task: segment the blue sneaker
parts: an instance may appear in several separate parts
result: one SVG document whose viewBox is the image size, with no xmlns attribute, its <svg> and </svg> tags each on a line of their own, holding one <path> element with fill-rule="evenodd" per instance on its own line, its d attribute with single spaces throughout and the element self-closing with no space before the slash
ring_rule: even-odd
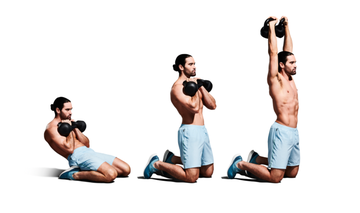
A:
<svg viewBox="0 0 360 213">
<path fill-rule="evenodd" d="M 250 152 L 248 156 L 248 162 L 250 163 L 257 164 L 259 163 L 256 163 L 256 158 L 259 156 L 258 153 L 253 150 L 251 151 Z M 247 176 L 254 178 L 256 177 L 251 173 L 247 171 L 246 172 Z"/>
<path fill-rule="evenodd" d="M 235 177 L 236 173 L 238 173 L 242 171 L 242 170 L 237 167 L 236 164 L 241 161 L 242 161 L 242 157 L 239 155 L 235 155 L 228 170 L 227 175 L 229 179 L 233 179 Z"/>
<path fill-rule="evenodd" d="M 145 168 L 144 173 L 144 177 L 145 179 L 149 179 L 152 175 L 154 173 L 158 171 L 158 169 L 157 169 L 153 166 L 156 161 L 159 161 L 159 159 L 157 155 L 152 155 L 149 159 L 149 160 L 146 167 Z"/>
<path fill-rule="evenodd" d="M 251 151 L 250 152 L 248 156 L 248 162 L 250 163 L 257 164 L 259 163 L 256 163 L 256 158 L 260 155 L 258 153 L 253 150 Z"/>
<path fill-rule="evenodd" d="M 171 151 L 167 150 L 166 150 L 163 157 L 163 162 L 169 163 L 170 164 L 174 164 L 171 160 L 174 155 Z M 156 174 L 169 178 L 174 178 L 166 172 L 164 171 L 158 171 L 160 172 L 156 172 Z"/>
<path fill-rule="evenodd" d="M 77 166 L 72 166 L 66 170 L 59 175 L 59 179 L 63 179 L 76 180 L 73 178 L 73 174 L 80 171 L 80 168 Z"/>
<path fill-rule="evenodd" d="M 163 161 L 164 162 L 171 164 L 174 164 L 171 160 L 174 155 L 171 151 L 167 150 L 166 151 L 164 154 Z"/>
</svg>

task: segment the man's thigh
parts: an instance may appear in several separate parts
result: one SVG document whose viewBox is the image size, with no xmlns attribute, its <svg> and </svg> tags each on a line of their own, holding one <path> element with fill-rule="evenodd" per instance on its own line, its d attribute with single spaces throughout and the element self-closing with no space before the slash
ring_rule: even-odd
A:
<svg viewBox="0 0 360 213">
<path fill-rule="evenodd" d="M 285 173 L 285 177 L 294 178 L 297 176 L 299 170 L 299 166 L 288 166 L 286 169 Z"/>
<path fill-rule="evenodd" d="M 130 167 L 127 163 L 116 157 L 112 163 L 112 165 L 110 166 L 114 167 L 119 175 L 128 175 L 130 172 Z"/>
<path fill-rule="evenodd" d="M 206 165 L 201 167 L 200 170 L 200 176 L 203 177 L 211 177 L 213 173 L 214 169 L 214 164 L 209 164 L 211 165 Z"/>
<path fill-rule="evenodd" d="M 200 172 L 200 168 L 196 167 L 198 168 L 189 168 L 184 170 L 185 172 L 185 177 L 184 181 L 193 183 L 196 182 L 196 181 L 199 177 Z"/>
<path fill-rule="evenodd" d="M 113 166 L 106 162 L 105 162 L 103 163 L 102 163 L 96 171 L 102 174 L 106 177 L 108 177 L 114 179 L 115 179 L 117 175 L 117 171 L 116 170 Z"/>
<path fill-rule="evenodd" d="M 279 169 L 271 168 L 270 173 L 270 182 L 279 183 L 283 178 L 285 174 L 285 171 L 287 170 L 283 169 Z"/>
</svg>

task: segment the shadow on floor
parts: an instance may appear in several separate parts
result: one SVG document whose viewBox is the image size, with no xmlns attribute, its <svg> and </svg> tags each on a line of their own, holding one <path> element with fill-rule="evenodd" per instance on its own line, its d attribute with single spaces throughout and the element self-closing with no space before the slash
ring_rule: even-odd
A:
<svg viewBox="0 0 360 213">
<path fill-rule="evenodd" d="M 153 177 L 148 180 L 155 180 L 160 181 L 171 182 L 184 183 L 186 182 L 177 179 L 171 178 L 166 178 L 168 177 L 164 178 L 155 178 Z M 139 176 L 138 179 L 142 179 L 147 180 L 143 177 L 145 176 Z"/>
<path fill-rule="evenodd" d="M 31 172 L 31 174 L 35 176 L 46 177 L 53 177 L 58 178 L 61 173 L 67 169 L 50 168 L 33 168 Z M 87 181 L 83 180 L 83 182 L 98 183 L 100 182 Z M 117 177 L 117 179 L 120 179 L 127 178 L 129 177 Z M 111 182 L 112 183 L 115 181 Z"/>
<path fill-rule="evenodd" d="M 44 168 L 33 168 L 31 172 L 31 174 L 35 176 L 48 177 L 57 177 L 66 169 L 50 168 L 46 168 L 42 167 Z"/>
<path fill-rule="evenodd" d="M 253 182 L 266 183 L 270 183 L 264 180 L 260 179 L 253 178 L 255 179 L 245 178 L 238 178 L 230 179 L 226 176 L 225 176 L 221 178 L 223 179 L 234 180 L 234 179 L 244 181 Z"/>
</svg>

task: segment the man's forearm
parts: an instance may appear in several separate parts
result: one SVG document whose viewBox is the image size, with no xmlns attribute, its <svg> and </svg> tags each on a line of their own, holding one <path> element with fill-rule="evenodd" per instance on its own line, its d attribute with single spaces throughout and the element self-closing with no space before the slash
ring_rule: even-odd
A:
<svg viewBox="0 0 360 213">
<path fill-rule="evenodd" d="M 269 51 L 268 49 L 269 55 L 273 55 L 278 53 L 277 42 L 276 36 L 275 33 L 275 24 L 269 24 L 269 32 L 268 41 L 268 45 Z"/>
<path fill-rule="evenodd" d="M 198 113 L 198 112 L 200 108 L 200 104 L 199 91 L 197 91 L 195 95 L 192 97 L 190 99 L 188 103 L 188 104 L 190 108 L 193 113 Z"/>
<path fill-rule="evenodd" d="M 216 102 L 212 95 L 208 92 L 207 91 L 204 87 L 200 87 L 199 89 L 201 92 L 203 96 L 203 102 L 205 106 L 209 109 L 215 109 L 216 107 Z"/>
<path fill-rule="evenodd" d="M 76 137 L 79 141 L 80 142 L 86 146 L 89 147 L 89 140 L 79 129 L 75 128 L 74 130 Z"/>
<path fill-rule="evenodd" d="M 70 132 L 70 134 L 66 137 L 65 141 L 65 145 L 64 143 L 65 147 L 66 147 L 72 151 L 74 150 L 75 144 L 75 139 L 73 133 L 74 132 Z"/>
<path fill-rule="evenodd" d="M 293 44 L 292 39 L 291 37 L 288 23 L 286 23 L 285 27 L 284 25 L 285 29 L 285 34 L 284 43 L 283 50 L 285 51 L 292 52 L 293 50 Z"/>
</svg>

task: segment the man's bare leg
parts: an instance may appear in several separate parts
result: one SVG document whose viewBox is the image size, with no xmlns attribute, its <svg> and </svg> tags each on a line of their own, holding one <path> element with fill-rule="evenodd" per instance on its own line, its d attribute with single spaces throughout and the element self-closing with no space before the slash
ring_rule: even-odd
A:
<svg viewBox="0 0 360 213">
<path fill-rule="evenodd" d="M 208 177 L 208 178 L 212 177 L 212 176 L 214 169 L 214 164 L 209 164 L 211 165 L 202 166 L 200 169 L 200 176 L 203 177 Z"/>
<path fill-rule="evenodd" d="M 279 183 L 282 179 L 283 178 L 285 173 L 285 169 L 271 169 L 270 171 L 265 167 L 261 165 L 249 163 L 245 161 L 239 161 L 236 166 L 239 168 L 239 169 L 248 171 L 249 172 L 259 178 L 263 180 L 275 183 Z"/>
<path fill-rule="evenodd" d="M 109 183 L 113 181 L 118 175 L 118 174 L 115 168 L 110 165 L 106 162 L 103 162 L 105 163 L 101 164 L 97 171 L 80 171 L 73 174 L 73 178 L 76 180 L 84 180 L 98 182 L 102 182 Z"/>
<path fill-rule="evenodd" d="M 181 164 L 182 165 L 181 157 L 177 156 L 174 155 L 171 159 L 171 162 L 175 164 Z"/>
<path fill-rule="evenodd" d="M 200 177 L 211 177 L 213 173 L 214 169 L 214 165 L 213 164 L 209 164 L 211 165 L 208 165 L 200 167 Z M 173 155 L 170 160 L 172 164 L 178 164 L 182 165 L 181 157 Z M 166 163 L 165 161 L 164 163 Z"/>
<path fill-rule="evenodd" d="M 163 162 L 161 161 L 156 161 L 154 164 L 154 168 L 166 172 L 173 177 L 179 180 L 186 181 L 184 182 L 194 183 L 198 179 L 200 172 L 200 168 L 196 168 L 184 169 L 180 166 Z"/>
<path fill-rule="evenodd" d="M 299 166 L 288 166 L 286 169 L 285 173 L 285 177 L 294 178 L 297 176 L 299 170 Z"/>
<path fill-rule="evenodd" d="M 268 158 L 260 156 L 259 155 L 256 159 L 256 163 L 266 165 L 268 165 Z"/>
<path fill-rule="evenodd" d="M 130 166 L 125 162 L 118 158 L 115 158 L 111 166 L 117 171 L 118 177 L 126 177 L 130 174 L 131 170 Z"/>
<path fill-rule="evenodd" d="M 242 170 L 246 170 L 257 177 L 263 180 L 275 183 L 279 183 L 283 178 L 284 176 L 288 177 L 295 178 L 298 172 L 299 168 L 299 166 L 289 167 L 289 166 L 285 169 L 277 169 L 273 168 L 269 171 L 266 167 L 259 165 L 250 163 L 243 161 L 239 161 L 236 166 L 240 169 Z"/>
</svg>

